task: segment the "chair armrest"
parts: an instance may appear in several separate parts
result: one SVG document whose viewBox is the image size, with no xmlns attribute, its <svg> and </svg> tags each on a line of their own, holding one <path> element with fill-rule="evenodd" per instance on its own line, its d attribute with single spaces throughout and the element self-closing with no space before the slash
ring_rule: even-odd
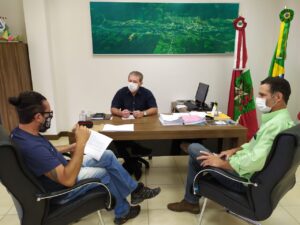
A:
<svg viewBox="0 0 300 225">
<path fill-rule="evenodd" d="M 107 205 L 107 209 L 111 209 L 111 208 L 113 205 L 113 201 L 111 193 L 106 185 L 103 184 L 99 179 L 93 178 L 88 178 L 90 179 L 85 179 L 80 181 L 73 186 L 74 187 L 67 188 L 62 190 L 49 193 L 40 193 L 36 194 L 36 201 L 40 201 L 42 200 L 54 198 L 59 196 L 64 195 L 73 191 L 80 188 L 90 184 L 96 184 L 103 187 L 108 193 L 109 197 L 109 202 Z"/>
<path fill-rule="evenodd" d="M 258 187 L 258 184 L 256 183 L 254 183 L 246 179 L 235 175 L 225 170 L 219 168 L 213 167 L 205 167 L 205 168 L 199 171 L 196 175 L 193 182 L 193 190 L 195 190 L 195 185 L 196 183 L 200 178 L 202 176 L 206 173 L 213 173 L 218 174 L 228 179 L 242 184 L 246 186 L 251 186 Z"/>
</svg>

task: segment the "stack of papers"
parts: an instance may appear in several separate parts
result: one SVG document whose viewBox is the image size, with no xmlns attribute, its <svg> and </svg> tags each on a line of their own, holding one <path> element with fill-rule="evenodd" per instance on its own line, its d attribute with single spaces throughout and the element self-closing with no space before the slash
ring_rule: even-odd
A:
<svg viewBox="0 0 300 225">
<path fill-rule="evenodd" d="M 179 125 L 183 125 L 183 121 L 181 117 L 181 116 L 174 114 L 170 115 L 164 114 L 160 114 L 160 115 L 159 119 L 162 125 L 166 126 Z"/>
<path fill-rule="evenodd" d="M 184 125 L 191 125 L 198 124 L 202 124 L 206 123 L 206 121 L 204 117 L 202 117 L 195 115 L 184 115 L 180 118 L 182 118 Z"/>
</svg>

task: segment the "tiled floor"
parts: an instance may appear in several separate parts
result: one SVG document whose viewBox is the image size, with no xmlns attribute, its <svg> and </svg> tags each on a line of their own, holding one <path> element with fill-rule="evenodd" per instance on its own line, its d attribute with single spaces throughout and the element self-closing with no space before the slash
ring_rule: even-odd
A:
<svg viewBox="0 0 300 225">
<path fill-rule="evenodd" d="M 159 186 L 162 188 L 161 194 L 153 199 L 144 201 L 141 205 L 142 209 L 141 214 L 136 218 L 127 222 L 128 225 L 168 225 L 197 224 L 198 215 L 194 215 L 187 213 L 174 213 L 166 208 L 167 203 L 181 200 L 184 192 L 184 185 L 187 168 L 187 156 L 180 156 L 172 157 L 165 156 L 163 157 L 154 157 L 150 162 L 151 168 L 143 173 L 142 181 L 150 187 Z M 274 212 L 268 220 L 261 222 L 265 225 L 280 225 L 284 224 L 291 225 L 300 225 L 300 169 L 297 170 L 297 183 L 293 189 L 283 198 Z M 204 217 L 203 225 L 243 225 L 248 223 L 242 221 L 231 215 L 227 214 L 221 206 L 209 201 Z M 0 225 L 20 225 L 12 200 L 4 188 L 0 183 Z M 97 224 L 98 220 L 97 214 L 94 213 L 78 221 L 75 225 L 90 225 Z M 103 209 L 102 215 L 106 225 L 113 225 L 113 212 L 107 212 Z M 53 144 L 60 144 L 60 141 Z"/>
</svg>

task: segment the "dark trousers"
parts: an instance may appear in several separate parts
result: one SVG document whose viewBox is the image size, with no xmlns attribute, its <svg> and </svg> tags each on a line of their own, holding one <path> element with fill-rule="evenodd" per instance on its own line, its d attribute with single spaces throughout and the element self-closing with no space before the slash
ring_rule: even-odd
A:
<svg viewBox="0 0 300 225">
<path fill-rule="evenodd" d="M 130 175 L 134 175 L 137 181 L 138 180 L 139 180 L 142 174 L 142 165 L 139 161 L 140 156 L 148 155 L 152 152 L 147 151 L 146 148 L 143 147 L 137 143 L 133 141 L 114 141 L 119 158 L 120 157 L 124 159 L 123 167 L 127 170 Z"/>
</svg>

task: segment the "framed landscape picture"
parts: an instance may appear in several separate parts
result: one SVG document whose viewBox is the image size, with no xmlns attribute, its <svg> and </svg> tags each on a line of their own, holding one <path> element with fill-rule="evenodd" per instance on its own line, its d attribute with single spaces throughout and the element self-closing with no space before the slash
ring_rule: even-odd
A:
<svg viewBox="0 0 300 225">
<path fill-rule="evenodd" d="M 238 17 L 239 3 L 154 3 L 120 2 L 90 2 L 91 25 L 92 31 L 93 53 L 96 54 L 161 54 L 202 54 L 233 53 L 234 49 L 235 31 L 232 23 L 234 19 Z"/>
</svg>

